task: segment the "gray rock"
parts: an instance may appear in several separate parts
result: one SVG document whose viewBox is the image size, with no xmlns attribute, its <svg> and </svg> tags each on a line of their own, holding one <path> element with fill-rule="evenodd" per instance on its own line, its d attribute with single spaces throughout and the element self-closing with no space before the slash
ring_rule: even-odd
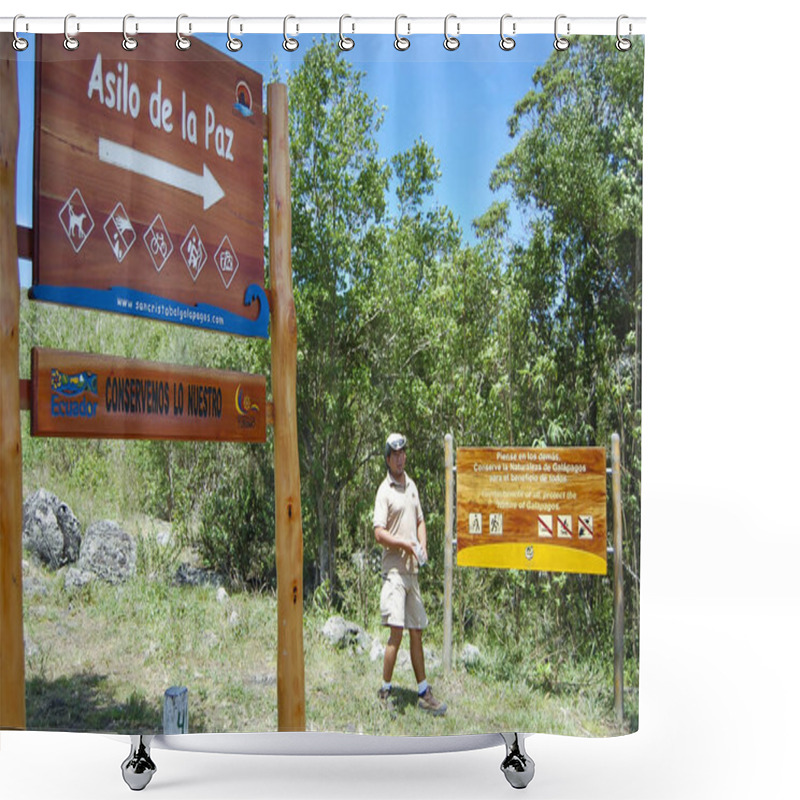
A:
<svg viewBox="0 0 800 800">
<path fill-rule="evenodd" d="M 220 586 L 217 590 L 216 595 L 216 599 L 220 604 L 224 604 L 229 600 L 229 596 L 225 588 Z"/>
<path fill-rule="evenodd" d="M 64 573 L 64 589 L 68 591 L 78 590 L 84 587 L 96 579 L 95 573 L 75 567 L 71 567 Z"/>
<path fill-rule="evenodd" d="M 32 575 L 34 576 L 23 576 L 23 595 L 26 597 L 47 596 L 49 592 L 48 587 L 44 580 L 38 576 Z"/>
<path fill-rule="evenodd" d="M 104 520 L 92 524 L 87 530 L 81 546 L 78 568 L 93 573 L 99 578 L 113 584 L 118 584 L 126 581 L 136 574 L 136 541 L 116 523 L 112 521 Z"/>
<path fill-rule="evenodd" d="M 23 547 L 31 553 L 36 559 L 49 568 L 55 570 L 70 563 L 74 563 L 78 558 L 81 545 L 81 527 L 72 510 L 55 495 L 47 490 L 39 489 L 27 498 L 23 506 Z"/>
<path fill-rule="evenodd" d="M 211 585 L 209 586 L 220 587 L 223 582 L 222 576 L 210 570 L 191 566 L 188 562 L 184 562 L 179 565 L 172 582 L 176 585 L 181 586 L 185 585 L 196 586 Z"/>
<path fill-rule="evenodd" d="M 439 654 L 427 648 L 424 648 L 425 665 L 429 670 L 438 669 L 441 665 L 441 658 Z"/>
<path fill-rule="evenodd" d="M 383 659 L 385 651 L 385 644 L 378 639 L 374 639 L 371 646 L 369 655 L 370 661 L 375 662 Z"/>
<path fill-rule="evenodd" d="M 342 648 L 353 646 L 359 652 L 369 652 L 373 644 L 372 638 L 356 624 L 345 620 L 339 616 L 334 616 L 327 620 L 321 631 L 322 635 L 331 645 Z"/>
<path fill-rule="evenodd" d="M 171 530 L 166 528 L 158 531 L 156 535 L 156 540 L 159 546 L 164 547 L 168 546 L 172 540 L 172 535 Z"/>
<path fill-rule="evenodd" d="M 467 667 L 476 666 L 481 661 L 482 655 L 478 647 L 471 644 L 465 644 L 462 649 L 460 658 L 463 664 Z"/>
</svg>

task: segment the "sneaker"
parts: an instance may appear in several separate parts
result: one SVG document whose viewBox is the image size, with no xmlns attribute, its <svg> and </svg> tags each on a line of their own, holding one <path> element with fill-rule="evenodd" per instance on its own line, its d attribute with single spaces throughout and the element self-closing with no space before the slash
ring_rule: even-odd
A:
<svg viewBox="0 0 800 800">
<path fill-rule="evenodd" d="M 429 686 L 423 695 L 420 695 L 418 699 L 418 707 L 430 713 L 434 716 L 441 716 L 445 714 L 447 707 L 445 703 L 438 700 L 434 697 L 431 689 Z"/>
</svg>

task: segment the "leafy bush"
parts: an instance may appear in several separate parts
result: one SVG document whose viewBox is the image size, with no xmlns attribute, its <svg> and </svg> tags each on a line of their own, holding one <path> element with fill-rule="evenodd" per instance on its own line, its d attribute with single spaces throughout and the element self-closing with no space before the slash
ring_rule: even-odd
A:
<svg viewBox="0 0 800 800">
<path fill-rule="evenodd" d="M 273 470 L 266 462 L 264 450 L 255 446 L 247 449 L 244 463 L 237 469 L 234 459 L 223 459 L 228 466 L 218 474 L 210 490 L 200 502 L 198 528 L 193 538 L 205 565 L 229 578 L 233 585 L 262 587 L 275 581 L 274 485 Z"/>
</svg>

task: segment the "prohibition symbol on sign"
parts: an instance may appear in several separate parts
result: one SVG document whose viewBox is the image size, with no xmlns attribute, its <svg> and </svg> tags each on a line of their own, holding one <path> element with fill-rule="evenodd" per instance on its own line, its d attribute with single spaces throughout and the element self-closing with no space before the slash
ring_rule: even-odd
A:
<svg viewBox="0 0 800 800">
<path fill-rule="evenodd" d="M 59 211 L 59 219 L 75 253 L 78 253 L 85 243 L 95 226 L 94 221 L 84 200 L 79 190 L 75 188 L 69 198 Z"/>
<path fill-rule="evenodd" d="M 190 230 L 183 242 L 180 249 L 181 254 L 193 280 L 196 281 L 207 260 L 207 252 L 196 226 L 193 224 Z"/>
<path fill-rule="evenodd" d="M 132 247 L 136 238 L 136 234 L 128 214 L 121 202 L 118 202 L 104 224 L 104 231 L 117 261 L 121 263 Z"/>
<path fill-rule="evenodd" d="M 540 538 L 552 538 L 553 534 L 553 528 L 552 515 L 539 515 L 537 518 L 538 534 Z"/>
<path fill-rule="evenodd" d="M 572 515 L 558 515 L 557 521 L 558 529 L 558 538 L 572 538 L 573 534 L 572 525 Z"/>
<path fill-rule="evenodd" d="M 579 539 L 594 539 L 594 530 L 593 515 L 578 515 L 578 535 Z"/>
<path fill-rule="evenodd" d="M 153 262 L 157 272 L 160 272 L 173 251 L 174 248 L 170 236 L 163 219 L 158 213 L 147 230 L 144 237 L 148 253 Z"/>
</svg>

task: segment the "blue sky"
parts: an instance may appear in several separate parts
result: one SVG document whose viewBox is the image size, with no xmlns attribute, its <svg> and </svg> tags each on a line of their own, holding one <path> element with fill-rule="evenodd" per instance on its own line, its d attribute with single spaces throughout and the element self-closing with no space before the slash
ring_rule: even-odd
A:
<svg viewBox="0 0 800 800">
<path fill-rule="evenodd" d="M 440 163 L 442 175 L 434 201 L 450 207 L 460 221 L 467 242 L 473 239 L 471 222 L 500 197 L 489 190 L 489 177 L 501 156 L 514 146 L 507 132 L 507 121 L 516 103 L 532 85 L 532 72 L 552 54 L 552 35 L 521 36 L 514 50 L 507 52 L 499 48 L 497 35 L 463 36 L 458 51 L 446 51 L 439 35 L 411 36 L 411 48 L 402 52 L 395 50 L 393 35 L 355 35 L 355 48 L 343 55 L 365 74 L 362 87 L 386 109 L 384 124 L 377 138 L 382 156 L 387 158 L 410 147 L 419 136 L 431 144 Z M 33 45 L 19 55 L 20 113 L 21 120 L 17 204 L 18 224 L 32 225 L 33 100 L 34 94 Z M 291 54 L 281 48 L 281 35 L 243 35 L 244 47 L 233 55 L 270 79 L 274 54 L 278 57 L 281 76 L 297 67 L 311 43 L 312 35 L 299 36 L 300 48 Z M 225 35 L 204 35 L 200 37 L 227 53 Z M 21 279 L 24 286 L 30 285 L 30 262 L 21 262 Z"/>
</svg>

